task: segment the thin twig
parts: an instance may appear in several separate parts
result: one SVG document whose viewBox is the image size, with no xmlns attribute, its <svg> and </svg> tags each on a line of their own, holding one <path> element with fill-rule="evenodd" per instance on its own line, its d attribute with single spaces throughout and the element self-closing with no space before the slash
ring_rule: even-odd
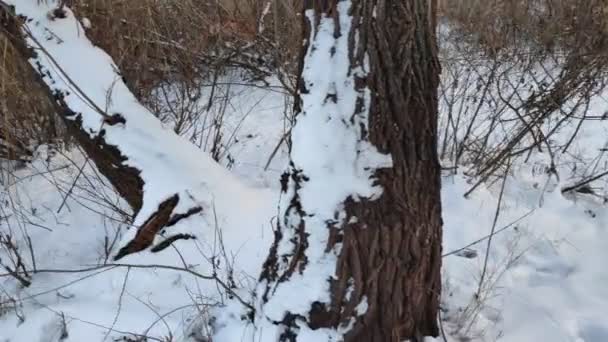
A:
<svg viewBox="0 0 608 342">
<path fill-rule="evenodd" d="M 571 186 L 565 187 L 560 191 L 563 193 L 565 193 L 576 190 L 588 184 L 605 176 L 608 175 L 608 171 L 606 171 L 599 174 L 586 179 L 576 184 Z"/>
<path fill-rule="evenodd" d="M 109 335 L 113 330 L 117 322 L 121 312 L 122 308 L 122 302 L 126 288 L 127 283 L 129 275 L 131 268 L 127 266 L 127 270 L 124 279 L 119 297 L 117 311 L 110 328 L 105 335 L 102 341 L 103 342 L 107 339 Z"/>
<path fill-rule="evenodd" d="M 245 301 L 229 286 L 216 275 L 205 275 L 192 270 L 188 268 L 167 265 L 153 264 L 134 264 L 113 263 L 109 264 L 99 265 L 81 269 L 38 269 L 36 273 L 80 273 L 101 270 L 103 271 L 95 273 L 96 274 L 119 267 L 135 268 L 142 269 L 161 269 L 179 271 L 188 273 L 198 278 L 209 280 L 214 280 L 222 288 L 233 296 L 243 305 L 249 309 L 254 310 L 253 306 Z M 61 287 L 38 294 L 36 296 L 54 291 L 61 288 L 67 287 L 76 282 L 75 281 Z M 2 273 L 0 277 L 4 277 L 13 276 L 13 274 L 7 273 Z M 28 271 L 19 271 L 18 274 L 23 274 Z M 93 275 L 90 275 L 80 279 L 81 280 Z M 7 303 L 0 303 L 0 305 Z"/>
<path fill-rule="evenodd" d="M 495 230 L 499 215 L 503 196 L 506 182 L 508 177 L 508 173 L 510 168 L 510 161 L 507 161 L 507 167 L 505 171 L 503 180 L 497 204 L 493 222 L 486 249 L 485 257 L 481 275 L 478 287 L 477 298 L 479 298 L 485 278 L 491 247 L 492 239 L 495 234 Z"/>
<path fill-rule="evenodd" d="M 282 144 L 284 143 L 287 138 L 291 133 L 291 129 L 289 129 L 281 138 L 276 146 L 273 150 L 266 163 L 264 169 L 264 171 L 267 171 L 268 168 Z"/>
<path fill-rule="evenodd" d="M 442 255 L 442 257 L 446 257 L 451 255 L 456 254 L 464 250 L 485 240 L 493 236 L 489 234 L 463 247 L 449 252 Z M 534 212 L 534 209 L 533 209 L 516 220 L 505 226 L 495 231 L 493 235 L 497 235 L 498 234 L 503 231 L 511 227 Z"/>
</svg>

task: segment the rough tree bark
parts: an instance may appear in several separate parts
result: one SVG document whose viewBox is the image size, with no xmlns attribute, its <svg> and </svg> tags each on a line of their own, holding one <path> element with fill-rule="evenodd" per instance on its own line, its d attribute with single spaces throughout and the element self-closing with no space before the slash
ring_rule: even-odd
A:
<svg viewBox="0 0 608 342">
<path fill-rule="evenodd" d="M 326 220 L 323 228 L 328 232 L 320 234 L 312 219 L 316 214 L 301 197 L 304 191 L 310 197 L 310 164 L 294 162 L 293 153 L 291 166 L 282 181 L 286 199 L 283 205 L 274 243 L 260 278 L 258 316 L 279 327 L 279 341 L 295 341 L 300 333 L 328 329 L 339 332 L 345 341 L 381 342 L 410 340 L 422 342 L 422 336 L 438 336 L 437 314 L 439 306 L 442 226 L 440 196 L 440 167 L 436 151 L 437 127 L 437 91 L 440 69 L 436 53 L 434 4 L 426 0 L 310 0 L 305 3 L 305 17 L 310 18 L 304 30 L 308 40 L 302 69 L 323 68 L 330 73 L 332 66 L 312 64 L 310 56 L 323 47 L 319 32 L 326 19 L 333 20 L 335 45 L 341 38 L 348 37 L 348 52 L 349 74 L 354 74 L 355 90 L 361 95 L 369 88 L 372 94 L 369 109 L 360 102 L 363 95 L 358 96 L 353 117 L 368 109 L 368 127 L 359 127 L 351 121 L 349 128 L 376 147 L 378 151 L 392 156 L 392 168 L 376 168 L 373 181 L 384 189 L 379 198 L 358 198 L 347 196 L 336 210 L 335 219 Z M 312 298 L 306 310 L 283 303 L 278 315 L 275 308 L 282 300 L 281 288 L 299 283 L 305 288 L 315 281 L 306 271 L 324 261 L 334 260 L 335 272 L 326 280 L 329 297 L 322 299 Z M 327 115 L 329 122 L 333 113 L 307 111 L 316 99 L 310 97 L 301 101 L 294 131 L 301 125 L 301 116 Z M 317 85 L 302 76 L 299 94 L 306 97 Z M 312 144 L 318 137 L 312 132 L 291 144 Z M 319 258 L 311 251 L 313 243 L 322 243 L 325 255 Z M 325 98 L 321 97 L 317 101 L 335 101 L 344 94 L 329 92 Z M 348 32 L 341 18 L 348 15 L 351 24 Z M 333 59 L 338 52 L 333 48 L 328 53 Z M 356 72 L 361 68 L 368 69 L 365 76 Z M 320 196 L 331 189 L 318 189 Z M 305 292 L 291 296 L 307 296 Z"/>
</svg>

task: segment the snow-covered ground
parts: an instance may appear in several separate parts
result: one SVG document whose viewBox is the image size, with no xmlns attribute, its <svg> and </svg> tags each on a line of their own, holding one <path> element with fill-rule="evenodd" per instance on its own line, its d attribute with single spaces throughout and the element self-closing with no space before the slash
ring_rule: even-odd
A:
<svg viewBox="0 0 608 342">
<path fill-rule="evenodd" d="M 485 280 L 479 302 L 476 298 L 487 240 L 444 258 L 444 293 L 442 319 L 450 342 L 462 333 L 476 341 L 568 341 L 602 342 L 608 340 L 608 325 L 605 314 L 608 303 L 608 276 L 603 261 L 607 258 L 608 228 L 604 205 L 588 199 L 571 200 L 563 197 L 559 191 L 545 192 L 543 204 L 539 206 L 540 192 L 528 181 L 517 175 L 508 178 L 496 230 L 511 226 L 494 237 Z M 33 275 L 31 287 L 21 288 L 11 276 L 1 278 L 0 335 L 2 341 L 58 341 L 64 316 L 68 334 L 66 341 L 102 341 L 111 327 L 108 339 L 139 334 L 159 337 L 172 335 L 179 341 L 201 326 L 198 320 L 209 308 L 204 304 L 213 304 L 220 299 L 214 282 L 179 271 L 118 267 L 75 273 L 38 273 Z M 72 194 L 57 213 L 84 160 L 78 152 L 70 152 L 68 157 L 56 156 L 49 165 L 40 159 L 27 169 L 16 171 L 13 186 L 2 194 L 2 216 L 10 216 L 2 224 L 2 233 L 10 231 L 18 242 L 28 268 L 32 265 L 24 237 L 25 232 L 31 237 L 37 269 L 78 270 L 101 264 L 106 257 L 106 245 L 127 226 L 115 212 L 101 201 L 99 194 L 107 193 L 110 200 L 116 201 L 108 188 L 101 185 L 92 170 L 88 169 L 78 178 Z M 189 265 L 209 265 L 204 259 L 219 254 L 220 268 L 225 269 L 227 260 L 235 266 L 235 282 L 250 289 L 254 285 L 272 237 L 271 221 L 276 212 L 277 199 L 261 197 L 255 201 L 265 202 L 265 209 L 259 211 L 259 221 L 219 226 L 217 231 L 200 229 L 197 235 L 201 253 L 195 253 L 178 243 L 177 247 Z M 445 176 L 443 185 L 444 255 L 489 235 L 497 206 L 499 183 L 490 189 L 482 188 L 466 199 L 461 196 L 470 186 L 463 176 Z M 160 254 L 145 254 L 138 263 L 144 265 L 180 265 L 175 251 L 168 250 Z M 253 181 L 263 172 L 256 168 L 240 168 L 236 163 L 234 173 L 248 174 Z M 221 258 L 218 232 L 221 232 L 228 259 Z M 207 267 L 194 267 L 197 272 L 211 274 Z M 242 129 L 255 131 L 261 128 L 255 124 Z M 278 180 L 269 191 L 278 194 Z M 257 153 L 264 156 L 270 149 L 260 149 Z M 233 200 L 239 202 L 250 200 L 244 196 Z M 2 250 L 1 259 L 7 261 L 6 251 Z M 9 301 L 8 297 L 17 299 L 19 304 Z"/>
<path fill-rule="evenodd" d="M 161 253 L 143 253 L 128 257 L 123 266 L 102 266 L 135 231 L 115 209 L 129 210 L 77 149 L 58 154 L 46 162 L 46 150 L 24 170 L 1 164 L 5 182 L 0 190 L 0 234 L 12 236 L 27 270 L 37 269 L 26 289 L 4 270 L 0 270 L 0 342 L 111 341 L 136 341 L 145 334 L 152 341 L 199 341 L 209 328 L 207 320 L 213 307 L 224 302 L 234 306 L 236 301 L 212 279 L 204 279 L 215 273 L 241 297 L 247 299 L 256 282 L 273 235 L 272 229 L 279 200 L 279 177 L 287 161 L 285 143 L 280 148 L 266 171 L 265 165 L 285 132 L 284 95 L 275 91 L 247 85 L 233 85 L 224 91 L 234 94 L 225 115 L 224 142 L 228 149 L 221 161 L 231 169 L 218 167 L 203 150 L 191 148 L 175 157 L 159 155 L 157 160 L 133 161 L 143 167 L 166 157 L 165 165 L 150 178 L 167 180 L 146 210 L 153 210 L 155 201 L 171 191 L 183 191 L 198 178 L 215 184 L 200 184 L 194 198 L 203 200 L 204 210 L 195 222 L 201 225 L 181 227 L 196 236 L 197 240 L 181 241 Z M 608 272 L 603 263 L 608 257 L 608 220 L 604 202 L 584 194 L 566 198 L 559 190 L 575 176 L 568 158 L 594 158 L 598 150 L 605 147 L 608 125 L 601 121 L 585 122 L 571 154 L 561 156 L 558 164 L 560 180 L 541 170 L 547 163 L 546 156 L 538 152 L 526 164 L 517 160 L 507 178 L 479 188 L 468 199 L 462 196 L 473 184 L 461 171 L 443 178 L 444 249 L 442 319 L 447 340 L 527 342 L 608 342 Z M 112 106 L 125 106 L 135 111 L 127 119 L 139 124 L 127 134 L 116 129 L 108 137 L 143 141 L 147 128 L 161 135 L 149 138 L 152 145 L 168 141 L 182 147 L 184 142 L 170 134 L 170 127 L 156 123 L 146 109 L 134 104 L 124 88 Z M 107 89 L 98 89 L 98 83 L 116 82 L 111 78 L 89 80 L 85 69 L 78 84 L 89 94 L 96 94 L 104 101 Z M 0 260 L 12 268 L 15 253 L 0 246 Z M 493 226 L 497 234 L 492 238 L 487 266 L 484 267 L 489 234 Z M 135 145 L 132 152 L 135 157 L 144 149 L 159 149 L 163 147 Z M 592 105 L 602 114 L 605 102 L 600 97 Z M 247 340 L 226 333 L 222 342 Z M 498 214 L 497 209 L 503 180 L 505 189 Z M 78 37 L 74 38 L 82 48 L 91 48 Z M 565 129 L 561 138 L 567 139 L 571 130 Z M 39 11 L 33 5 L 24 11 Z M 185 268 L 190 272 L 166 267 Z"/>
</svg>

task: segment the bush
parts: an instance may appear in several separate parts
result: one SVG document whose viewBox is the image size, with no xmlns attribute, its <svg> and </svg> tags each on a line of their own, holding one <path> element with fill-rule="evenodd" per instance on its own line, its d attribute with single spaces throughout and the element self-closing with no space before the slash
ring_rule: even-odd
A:
<svg viewBox="0 0 608 342">
<path fill-rule="evenodd" d="M 577 51 L 581 53 L 603 53 L 606 49 L 606 37 L 608 33 L 608 5 L 601 0 L 443 0 L 440 6 L 440 12 L 443 18 L 456 25 L 460 30 L 485 48 L 488 53 L 495 54 L 507 49 L 522 52 L 543 55 L 559 50 L 568 52 Z"/>
</svg>

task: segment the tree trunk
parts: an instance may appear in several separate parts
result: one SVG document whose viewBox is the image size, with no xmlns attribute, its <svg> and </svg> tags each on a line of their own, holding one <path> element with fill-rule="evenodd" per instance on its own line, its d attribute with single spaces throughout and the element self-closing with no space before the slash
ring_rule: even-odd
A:
<svg viewBox="0 0 608 342">
<path fill-rule="evenodd" d="M 277 328 L 279 341 L 295 341 L 298 335 L 327 332 L 347 341 L 379 342 L 411 340 L 422 341 L 422 336 L 438 336 L 437 315 L 439 303 L 442 229 L 440 191 L 440 168 L 437 156 L 437 90 L 440 69 L 436 50 L 434 8 L 427 0 L 312 0 L 305 3 L 305 15 L 310 19 L 304 33 L 308 35 L 299 92 L 299 111 L 293 131 L 290 168 L 282 178 L 284 197 L 274 243 L 260 279 L 257 317 L 268 321 Z M 358 168 L 355 174 L 371 173 L 367 180 L 382 190 L 381 194 L 366 194 L 352 186 L 335 208 L 318 209 L 317 202 L 336 195 L 333 186 L 318 186 L 319 170 L 342 170 L 339 165 L 350 158 L 355 162 L 344 170 Z M 392 168 L 378 163 L 370 167 L 361 147 L 369 143 L 379 152 L 392 156 Z M 333 159 L 312 149 L 320 139 L 329 149 L 354 143 L 352 156 L 347 151 Z M 348 135 L 328 129 L 335 121 L 343 122 L 338 127 L 355 135 L 356 141 L 345 139 Z M 352 84 L 357 96 L 340 93 L 342 84 Z M 344 74 L 339 72 L 342 52 L 347 55 L 343 61 L 349 66 Z M 320 68 L 325 77 L 315 78 L 312 71 Z M 310 126 L 316 117 L 318 126 L 311 130 Z M 343 52 L 340 46 L 345 40 L 348 48 Z M 306 158 L 305 153 L 315 153 L 314 158 Z M 323 33 L 328 30 L 334 31 L 330 36 Z M 312 96 L 324 91 L 326 96 Z M 342 181 L 337 173 L 335 183 Z M 305 296 L 308 300 L 293 299 Z"/>
</svg>

